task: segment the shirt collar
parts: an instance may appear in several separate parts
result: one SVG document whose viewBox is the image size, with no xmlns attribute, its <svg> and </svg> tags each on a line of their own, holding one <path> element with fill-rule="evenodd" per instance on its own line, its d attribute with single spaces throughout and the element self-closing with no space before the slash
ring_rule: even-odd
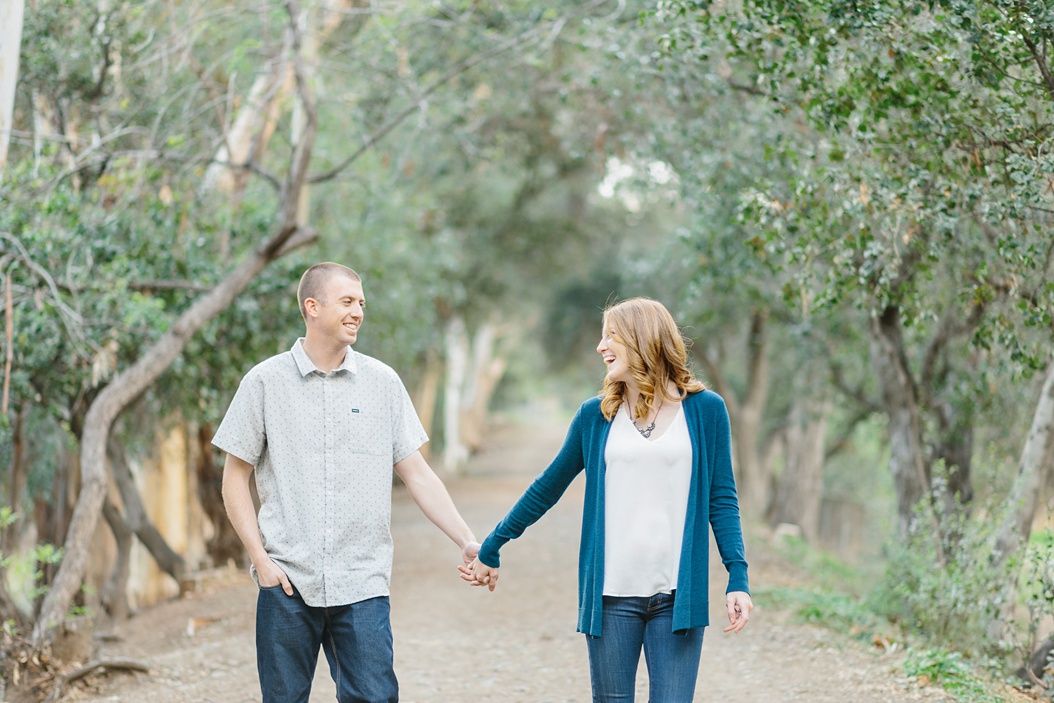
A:
<svg viewBox="0 0 1054 703">
<path fill-rule="evenodd" d="M 298 338 L 294 344 L 291 350 L 292 355 L 300 373 L 304 377 L 314 372 L 323 373 L 311 360 L 303 348 L 304 338 Z M 350 345 L 346 347 L 346 353 L 342 364 L 333 371 L 333 373 L 344 371 L 354 374 L 357 373 L 356 353 Z"/>
</svg>

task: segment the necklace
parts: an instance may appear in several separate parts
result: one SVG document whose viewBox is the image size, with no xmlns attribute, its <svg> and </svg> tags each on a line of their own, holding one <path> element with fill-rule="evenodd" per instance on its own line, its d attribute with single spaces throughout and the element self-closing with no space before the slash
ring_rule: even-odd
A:
<svg viewBox="0 0 1054 703">
<path fill-rule="evenodd" d="M 655 414 L 655 418 L 650 424 L 643 428 L 638 427 L 635 420 L 633 420 L 633 427 L 646 439 L 650 437 L 656 426 L 656 421 L 662 406 L 661 401 Z"/>
<path fill-rule="evenodd" d="M 649 438 L 656 427 L 654 419 L 647 427 L 643 428 L 637 427 L 635 423 L 634 426 L 641 435 L 641 436 L 645 438 Z"/>
</svg>

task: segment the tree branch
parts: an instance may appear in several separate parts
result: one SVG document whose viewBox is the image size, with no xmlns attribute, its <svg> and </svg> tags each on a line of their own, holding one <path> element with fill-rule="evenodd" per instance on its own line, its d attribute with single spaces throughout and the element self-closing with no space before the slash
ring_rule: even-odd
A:
<svg viewBox="0 0 1054 703">
<path fill-rule="evenodd" d="M 1054 77 L 1046 61 L 1045 55 L 1040 51 L 1035 43 L 1025 31 L 1019 30 L 1022 38 L 1029 50 L 1043 78 L 1044 85 L 1053 101 L 1054 99 Z"/>
<path fill-rule="evenodd" d="M 46 285 L 51 292 L 53 303 L 60 314 L 59 318 L 66 329 L 75 348 L 80 348 L 79 354 L 85 359 L 90 359 L 91 355 L 83 350 L 88 349 L 97 350 L 91 342 L 81 331 L 85 324 L 81 315 L 66 304 L 63 300 L 59 292 L 57 284 L 48 271 L 34 261 L 25 248 L 20 239 L 9 233 L 0 231 L 0 239 L 8 242 L 15 248 L 7 250 L 13 258 L 18 259 Z"/>
<path fill-rule="evenodd" d="M 427 86 L 415 97 L 415 102 L 398 113 L 368 137 L 358 149 L 333 168 L 319 175 L 311 177 L 308 182 L 312 184 L 328 181 L 336 177 L 351 164 L 359 158 L 408 117 L 420 109 L 420 103 L 439 88 L 464 72 L 489 59 L 526 42 L 544 30 L 555 26 L 562 20 L 556 20 L 535 27 L 492 48 L 458 64 Z"/>
</svg>

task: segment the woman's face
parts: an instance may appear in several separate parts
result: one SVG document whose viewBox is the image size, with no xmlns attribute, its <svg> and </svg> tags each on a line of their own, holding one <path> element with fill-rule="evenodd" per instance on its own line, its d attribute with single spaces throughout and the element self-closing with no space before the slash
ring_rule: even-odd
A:
<svg viewBox="0 0 1054 703">
<path fill-rule="evenodd" d="M 629 354 L 626 345 L 619 340 L 618 336 L 609 325 L 605 324 L 602 329 L 601 339 L 597 347 L 597 351 L 602 357 L 607 367 L 607 380 L 630 384 L 632 380 L 628 358 Z"/>
</svg>

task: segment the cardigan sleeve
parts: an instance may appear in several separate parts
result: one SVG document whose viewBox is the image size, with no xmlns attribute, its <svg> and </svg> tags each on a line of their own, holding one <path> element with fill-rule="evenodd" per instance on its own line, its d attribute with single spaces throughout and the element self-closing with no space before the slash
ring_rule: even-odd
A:
<svg viewBox="0 0 1054 703">
<path fill-rule="evenodd" d="M 498 524 L 482 544 L 477 557 L 482 563 L 493 568 L 500 567 L 499 549 L 507 542 L 518 537 L 531 525 L 543 516 L 560 498 L 574 479 L 584 468 L 583 433 L 583 411 L 581 407 L 572 421 L 560 451 L 550 465 L 531 484 L 509 512 Z"/>
<path fill-rule="evenodd" d="M 739 506 L 732 465 L 730 424 L 726 406 L 720 396 L 715 396 L 716 400 L 711 417 L 710 427 L 712 435 L 709 444 L 712 449 L 711 464 L 712 470 L 709 506 L 710 522 L 722 561 L 730 577 L 726 592 L 741 591 L 750 593 Z"/>
</svg>

